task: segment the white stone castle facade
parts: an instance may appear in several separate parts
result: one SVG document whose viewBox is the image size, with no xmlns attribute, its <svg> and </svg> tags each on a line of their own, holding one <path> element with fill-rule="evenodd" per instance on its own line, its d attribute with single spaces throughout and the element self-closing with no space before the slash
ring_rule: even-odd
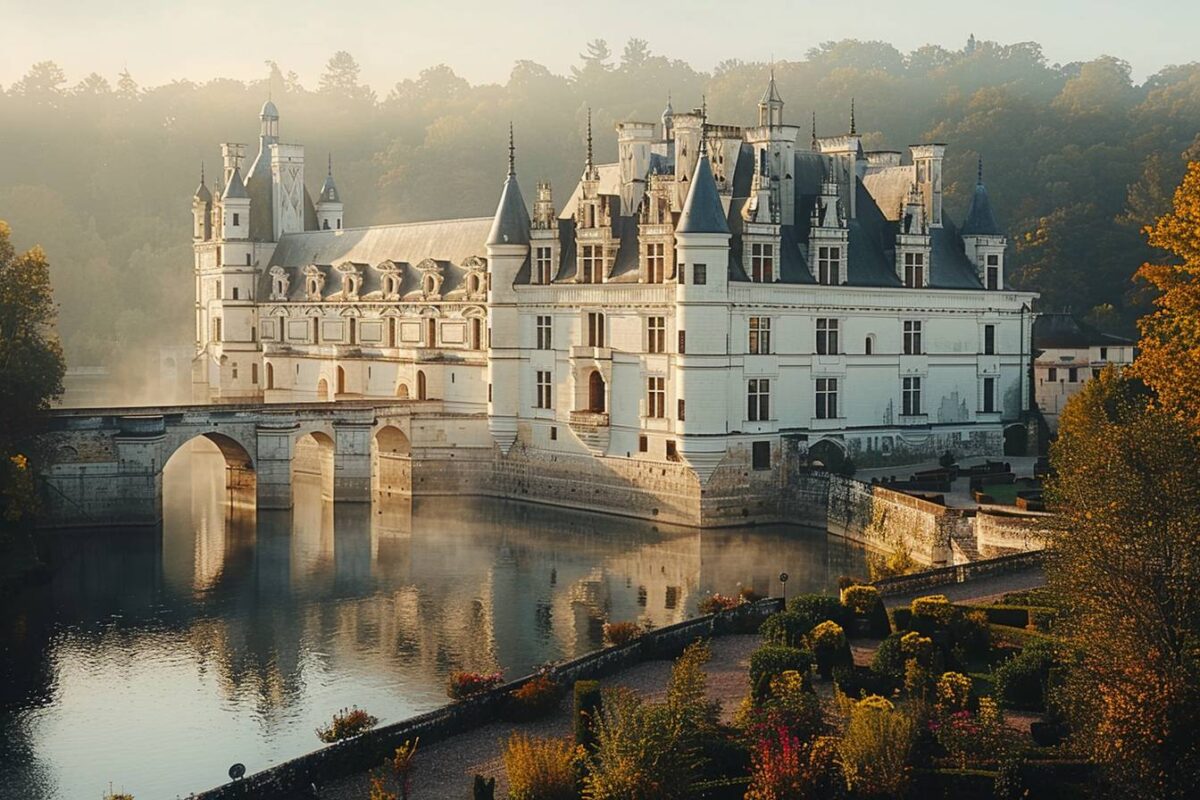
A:
<svg viewBox="0 0 1200 800">
<path fill-rule="evenodd" d="M 582 179 L 559 205 L 547 183 L 538 183 L 531 211 L 521 196 L 510 145 L 509 171 L 495 217 L 355 228 L 345 225 L 344 207 L 330 169 L 314 203 L 307 189 L 303 147 L 279 142 L 279 115 L 270 101 L 262 108 L 259 153 L 245 168 L 242 145 L 223 145 L 224 174 L 215 195 L 202 182 L 194 197 L 197 401 L 286 403 L 382 398 L 438 399 L 446 412 L 485 420 L 499 459 L 517 450 L 546 459 L 586 459 L 620 472 L 630 465 L 690 470 L 702 488 L 720 466 L 747 472 L 777 468 L 785 441 L 826 458 L 847 454 L 861 465 L 911 462 L 950 449 L 960 454 L 1000 454 L 1005 434 L 1022 428 L 1027 409 L 1032 295 L 1005 286 L 1005 243 L 980 180 L 961 226 L 942 207 L 943 144 L 913 145 L 908 152 L 864 152 L 857 132 L 821 139 L 787 123 L 772 77 L 752 127 L 710 124 L 701 110 L 675 114 L 668 104 L 660 123 L 620 122 L 617 164 L 593 164 L 590 121 Z"/>
</svg>

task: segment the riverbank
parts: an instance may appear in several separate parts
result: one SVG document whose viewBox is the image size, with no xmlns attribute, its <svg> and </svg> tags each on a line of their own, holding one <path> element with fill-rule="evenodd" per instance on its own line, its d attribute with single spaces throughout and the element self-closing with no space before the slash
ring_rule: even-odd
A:
<svg viewBox="0 0 1200 800">
<path fill-rule="evenodd" d="M 458 800 L 469 795 L 474 774 L 496 778 L 496 797 L 507 797 L 507 783 L 502 756 L 506 740 L 513 732 L 542 737 L 564 737 L 572 733 L 571 698 L 565 697 L 554 714 L 540 720 L 522 723 L 492 722 L 452 738 L 419 748 L 412 783 L 412 796 L 432 800 Z M 712 659 L 705 665 L 708 699 L 720 704 L 722 722 L 729 723 L 748 690 L 747 676 L 750 654 L 762 643 L 758 633 L 725 635 L 711 640 Z M 1044 586 L 1044 576 L 1039 566 L 1024 571 L 988 577 L 939 590 L 957 603 L 984 604 L 1007 592 Z M 626 669 L 600 680 L 603 687 L 626 687 L 653 703 L 664 699 L 672 664 L 671 660 L 655 660 Z M 364 800 L 369 796 L 371 771 L 318 785 L 318 796 L 322 800 Z M 880 640 L 857 640 L 852 648 L 856 664 L 869 665 Z M 1008 724 L 1028 729 L 1028 723 L 1040 716 L 1011 712 Z M 889 607 L 907 605 L 912 598 L 888 597 Z M 817 691 L 827 699 L 833 695 L 830 684 L 821 684 Z"/>
</svg>

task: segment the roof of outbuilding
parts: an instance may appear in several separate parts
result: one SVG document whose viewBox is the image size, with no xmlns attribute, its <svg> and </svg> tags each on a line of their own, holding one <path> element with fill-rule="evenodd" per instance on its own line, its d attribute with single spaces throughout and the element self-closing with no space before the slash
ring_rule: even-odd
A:
<svg viewBox="0 0 1200 800">
<path fill-rule="evenodd" d="M 1039 313 L 1034 321 L 1032 335 L 1034 347 L 1039 350 L 1054 349 L 1080 349 L 1095 346 L 1130 346 L 1135 344 L 1134 340 L 1103 332 L 1068 312 Z"/>
</svg>

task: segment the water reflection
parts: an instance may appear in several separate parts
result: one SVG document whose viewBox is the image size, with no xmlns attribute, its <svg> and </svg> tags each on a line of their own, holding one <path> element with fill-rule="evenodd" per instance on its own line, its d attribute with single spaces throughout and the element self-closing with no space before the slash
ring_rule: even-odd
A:
<svg viewBox="0 0 1200 800">
<path fill-rule="evenodd" d="M 0 797 L 71 798 L 98 796 L 110 781 L 140 797 L 170 797 L 220 783 L 229 764 L 242 760 L 253 771 L 315 747 L 314 728 L 343 705 L 359 704 L 389 722 L 442 704 L 445 675 L 454 669 L 502 670 L 514 677 L 541 663 L 596 648 L 604 620 L 642 619 L 661 626 L 693 615 L 698 598 L 710 591 L 734 592 L 741 585 L 778 593 L 777 572 L 791 573 L 790 592 L 831 587 L 839 574 L 861 571 L 861 552 L 815 532 L 783 527 L 704 532 L 668 529 L 641 522 L 486 500 L 377 498 L 375 503 L 335 507 L 324 498 L 319 474 L 297 476 L 294 512 L 255 512 L 253 506 L 228 502 L 219 457 L 198 452 L 169 462 L 166 478 L 163 532 L 76 532 L 48 539 L 55 565 L 52 581 L 8 601 L 0 633 Z"/>
</svg>

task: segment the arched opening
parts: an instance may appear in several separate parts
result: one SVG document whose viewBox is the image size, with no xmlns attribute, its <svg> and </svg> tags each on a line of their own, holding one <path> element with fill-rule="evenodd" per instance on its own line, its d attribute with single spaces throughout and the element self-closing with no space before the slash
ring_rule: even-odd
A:
<svg viewBox="0 0 1200 800">
<path fill-rule="evenodd" d="M 256 521 L 256 478 L 252 457 L 238 441 L 224 434 L 212 432 L 199 435 L 183 443 L 164 463 L 162 478 L 162 561 L 165 580 L 187 590 L 207 590 L 221 581 L 222 577 L 245 566 L 253 556 Z"/>
<path fill-rule="evenodd" d="M 588 411 L 600 413 L 606 411 L 605 382 L 599 370 L 594 370 L 589 374 L 588 385 Z"/>
<path fill-rule="evenodd" d="M 1007 456 L 1023 456 L 1028 454 L 1028 429 L 1023 425 L 1015 424 L 1009 426 L 1004 429 L 1004 438 L 1003 453 Z"/>
<path fill-rule="evenodd" d="M 409 399 L 410 395 L 410 391 L 408 385 L 402 382 L 397 386 L 396 393 L 396 397 L 400 399 Z"/>
<path fill-rule="evenodd" d="M 266 389 L 270 390 L 275 388 L 274 381 L 274 370 L 272 362 L 267 362 L 265 366 L 266 378 Z"/>
<path fill-rule="evenodd" d="M 409 437 L 396 426 L 389 425 L 379 429 L 374 438 L 374 460 L 372 472 L 375 478 L 375 487 L 377 491 L 385 493 L 410 492 L 411 488 L 411 447 Z"/>
<path fill-rule="evenodd" d="M 337 394 L 342 395 L 346 393 L 346 377 L 344 368 L 338 365 L 336 374 L 337 380 Z"/>
<path fill-rule="evenodd" d="M 864 353 L 867 355 L 872 355 L 874 348 L 874 335 L 869 335 L 865 338 L 864 347 Z"/>
<path fill-rule="evenodd" d="M 418 369 L 417 376 L 417 400 L 423 400 L 427 399 L 427 392 L 426 377 L 424 372 Z"/>
<path fill-rule="evenodd" d="M 478 318 L 470 318 L 470 348 L 476 350 L 482 349 L 482 320 Z"/>
<path fill-rule="evenodd" d="M 317 386 L 317 402 L 326 402 L 330 401 L 328 381 L 323 377 L 319 379 Z"/>
<path fill-rule="evenodd" d="M 318 497 L 325 501 L 332 501 L 334 492 L 334 441 L 329 435 L 319 431 L 315 431 L 299 435 L 294 442 L 291 466 L 293 505 L 298 506 L 305 498 Z"/>
<path fill-rule="evenodd" d="M 841 443 L 830 439 L 824 439 L 812 445 L 808 450 L 808 459 L 810 466 L 816 469 L 822 469 L 840 475 L 853 475 L 855 467 Z"/>
<path fill-rule="evenodd" d="M 435 319 L 431 318 L 426 320 L 426 347 L 433 348 L 437 346 L 437 324 Z"/>
</svg>

